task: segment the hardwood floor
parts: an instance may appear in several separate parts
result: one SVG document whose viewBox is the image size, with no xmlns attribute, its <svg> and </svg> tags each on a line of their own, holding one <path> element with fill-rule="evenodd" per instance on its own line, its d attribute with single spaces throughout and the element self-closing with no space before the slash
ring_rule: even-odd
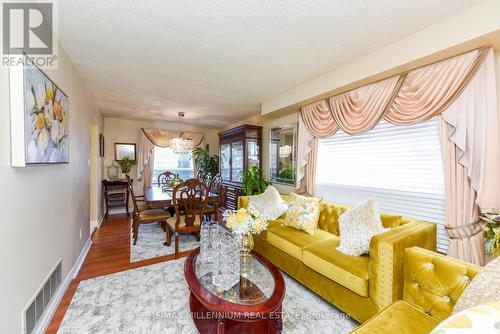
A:
<svg viewBox="0 0 500 334">
<path fill-rule="evenodd" d="M 117 216 L 109 216 L 95 233 L 92 238 L 93 243 L 88 253 L 76 278 L 70 284 L 55 313 L 45 333 L 52 334 L 56 333 L 63 319 L 67 309 L 75 293 L 80 281 L 100 276 L 114 273 L 130 269 L 174 259 L 174 254 L 146 260 L 130 263 L 130 216 L 122 215 Z M 189 251 L 179 253 L 181 257 L 187 256 Z"/>
</svg>

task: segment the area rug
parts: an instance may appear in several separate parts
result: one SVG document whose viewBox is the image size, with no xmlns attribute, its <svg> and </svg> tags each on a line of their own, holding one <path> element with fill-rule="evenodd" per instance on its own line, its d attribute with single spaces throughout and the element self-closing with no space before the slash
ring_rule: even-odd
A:
<svg viewBox="0 0 500 334">
<path fill-rule="evenodd" d="M 74 333 L 154 333 L 189 334 L 198 332 L 190 317 L 188 301 L 189 293 L 183 271 L 184 258 L 143 267 L 92 279 L 81 281 L 58 330 L 59 334 Z M 283 333 L 301 334 L 306 333 L 347 333 L 358 325 L 355 321 L 289 277 L 285 275 L 286 293 L 283 303 Z"/>
<path fill-rule="evenodd" d="M 172 244 L 168 247 L 163 245 L 166 239 L 166 235 L 159 223 L 153 223 L 151 224 L 144 224 L 139 226 L 139 232 L 137 244 L 133 246 L 133 239 L 131 233 L 130 250 L 130 262 L 134 262 L 167 255 L 175 253 L 175 239 L 172 235 Z M 189 235 L 180 235 L 180 251 L 192 250 L 199 246 L 199 242 L 197 242 L 195 236 Z"/>
</svg>

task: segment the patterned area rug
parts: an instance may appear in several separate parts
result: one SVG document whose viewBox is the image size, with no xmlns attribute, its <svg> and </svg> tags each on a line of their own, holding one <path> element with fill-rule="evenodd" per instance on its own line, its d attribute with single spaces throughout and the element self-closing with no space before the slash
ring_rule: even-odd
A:
<svg viewBox="0 0 500 334">
<path fill-rule="evenodd" d="M 175 239 L 172 235 L 172 244 L 168 247 L 163 245 L 166 239 L 166 235 L 159 223 L 154 223 L 150 224 L 146 224 L 140 225 L 138 239 L 136 245 L 133 245 L 132 233 L 131 235 L 130 248 L 130 262 L 134 262 L 147 259 L 158 257 L 175 253 Z M 199 242 L 197 242 L 195 237 L 191 235 L 180 235 L 180 251 L 184 251 L 194 249 L 199 246 Z"/>
<path fill-rule="evenodd" d="M 190 317 L 188 299 L 189 294 L 183 271 L 184 258 L 139 268 L 83 281 L 79 285 L 58 331 L 59 334 L 76 333 L 153 333 L 186 334 L 199 333 Z M 283 303 L 284 333 L 302 334 L 307 333 L 347 333 L 357 326 L 356 322 L 330 304 L 326 302 L 288 276 L 284 275 L 286 286 L 286 295 Z"/>
</svg>

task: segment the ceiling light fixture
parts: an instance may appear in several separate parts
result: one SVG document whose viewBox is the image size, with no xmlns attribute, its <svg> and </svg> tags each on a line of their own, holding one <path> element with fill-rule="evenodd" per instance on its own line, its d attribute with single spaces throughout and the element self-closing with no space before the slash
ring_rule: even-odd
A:
<svg viewBox="0 0 500 334">
<path fill-rule="evenodd" d="M 191 141 L 192 143 L 192 138 L 182 138 L 184 132 L 180 132 L 178 137 L 174 137 L 169 140 L 169 147 L 174 151 L 172 152 L 180 154 L 188 152 L 191 148 L 192 146 Z M 184 112 L 178 112 L 178 116 L 182 118 L 184 118 L 185 114 Z"/>
</svg>

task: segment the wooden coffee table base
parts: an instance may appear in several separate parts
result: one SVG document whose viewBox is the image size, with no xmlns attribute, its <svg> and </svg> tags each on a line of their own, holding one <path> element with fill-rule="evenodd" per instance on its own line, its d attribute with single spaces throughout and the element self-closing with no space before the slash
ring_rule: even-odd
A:
<svg viewBox="0 0 500 334">
<path fill-rule="evenodd" d="M 236 318 L 236 314 L 230 312 L 220 314 L 205 307 L 196 297 L 192 292 L 190 295 L 190 308 L 193 320 L 199 332 L 203 334 L 222 334 L 226 333 L 245 334 L 267 334 L 281 333 L 282 329 L 282 312 L 281 305 L 275 312 L 250 314 L 243 318 Z"/>
</svg>

